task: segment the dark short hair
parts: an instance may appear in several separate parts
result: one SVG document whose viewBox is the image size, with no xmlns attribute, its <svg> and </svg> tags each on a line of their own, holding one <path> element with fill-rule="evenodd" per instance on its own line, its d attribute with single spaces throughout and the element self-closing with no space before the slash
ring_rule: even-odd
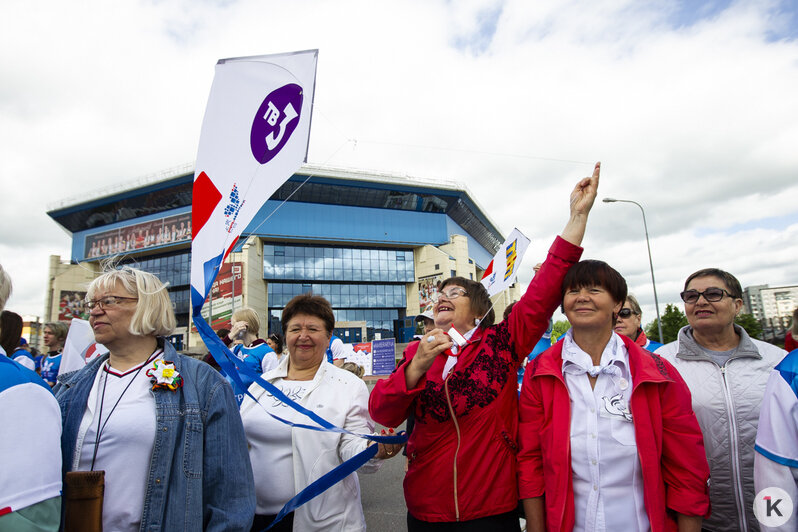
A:
<svg viewBox="0 0 798 532">
<path fill-rule="evenodd" d="M 288 323 L 297 315 L 308 315 L 320 318 L 324 323 L 327 334 L 332 334 L 335 323 L 335 317 L 331 305 L 324 297 L 315 295 L 311 293 L 306 293 L 294 297 L 286 304 L 281 317 L 281 326 L 284 335 L 286 332 Z"/>
<path fill-rule="evenodd" d="M 274 350 L 276 354 L 282 354 L 283 350 L 284 343 L 282 335 L 278 333 L 272 333 L 267 337 L 274 342 L 276 346 Z"/>
<path fill-rule="evenodd" d="M 507 319 L 511 313 L 514 306 L 515 306 L 516 302 L 512 302 L 506 307 L 505 308 L 503 314 L 503 320 Z"/>
<path fill-rule="evenodd" d="M 597 260 L 583 260 L 572 266 L 566 274 L 561 287 L 561 301 L 568 290 L 596 286 L 605 289 L 616 303 L 622 303 L 626 301 L 628 291 L 626 281 L 620 273 L 603 261 Z"/>
<path fill-rule="evenodd" d="M 442 291 L 447 285 L 453 285 L 462 287 L 466 292 L 469 298 L 471 311 L 481 319 L 479 326 L 485 328 L 492 326 L 495 321 L 495 313 L 492 307 L 492 303 L 485 287 L 479 282 L 464 278 L 464 277 L 455 276 L 449 278 L 442 282 L 439 290 Z M 483 314 L 486 317 L 482 318 Z"/>
<path fill-rule="evenodd" d="M 713 276 L 721 279 L 726 286 L 727 290 L 731 294 L 733 298 L 742 299 L 742 289 L 739 280 L 732 274 L 717 268 L 707 268 L 696 271 L 686 279 L 684 286 L 684 290 L 687 290 L 689 284 L 692 280 L 697 278 Z"/>
<path fill-rule="evenodd" d="M 23 320 L 19 314 L 5 310 L 0 313 L 0 344 L 10 358 L 15 348 L 18 347 L 23 327 Z"/>
</svg>

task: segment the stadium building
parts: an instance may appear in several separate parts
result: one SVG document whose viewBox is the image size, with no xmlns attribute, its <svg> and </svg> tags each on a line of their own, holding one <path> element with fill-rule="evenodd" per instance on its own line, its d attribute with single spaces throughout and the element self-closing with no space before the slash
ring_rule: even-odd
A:
<svg viewBox="0 0 798 532">
<path fill-rule="evenodd" d="M 456 275 L 478 280 L 505 238 L 463 185 L 363 171 L 305 165 L 274 193 L 242 235 L 219 274 L 203 312 L 216 329 L 227 325 L 233 309 L 248 306 L 261 312 L 262 336 L 280 330 L 279 317 L 284 306 L 293 296 L 310 291 L 328 298 L 336 313 L 336 332 L 347 343 L 392 337 L 403 343 L 413 334 L 415 316 L 428 306 L 440 280 Z M 72 248 L 69 260 L 51 256 L 45 321 L 88 317 L 82 302 L 88 282 L 100 271 L 103 259 L 114 257 L 121 263 L 130 263 L 167 281 L 179 328 L 172 340 L 179 349 L 190 350 L 202 342 L 191 327 L 189 286 L 193 168 L 183 167 L 77 199 L 64 201 L 49 210 L 48 215 L 72 236 Z M 520 297 L 517 285 L 494 300 L 498 317 L 506 305 Z"/>
</svg>

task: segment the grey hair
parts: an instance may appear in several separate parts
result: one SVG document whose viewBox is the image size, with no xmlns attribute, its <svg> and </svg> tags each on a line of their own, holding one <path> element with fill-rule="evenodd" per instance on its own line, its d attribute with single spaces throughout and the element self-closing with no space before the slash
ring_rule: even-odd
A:
<svg viewBox="0 0 798 532">
<path fill-rule="evenodd" d="M 11 279 L 7 272 L 3 268 L 0 264 L 0 312 L 4 309 L 5 305 L 11 294 L 12 290 L 12 284 Z"/>
<path fill-rule="evenodd" d="M 640 306 L 635 296 L 629 293 L 626 298 L 632 311 L 634 314 L 642 317 L 642 311 Z"/>
</svg>

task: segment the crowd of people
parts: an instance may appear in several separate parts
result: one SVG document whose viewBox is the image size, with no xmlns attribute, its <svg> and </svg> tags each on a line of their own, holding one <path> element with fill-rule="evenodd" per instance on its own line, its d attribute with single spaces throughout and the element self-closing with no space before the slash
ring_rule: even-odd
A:
<svg viewBox="0 0 798 532">
<path fill-rule="evenodd" d="M 734 275 L 713 267 L 688 275 L 681 296 L 688 322 L 675 341 L 663 346 L 645 337 L 641 308 L 620 273 L 602 260 L 580 260 L 588 216 L 596 197 L 601 167 L 597 164 L 591 177 L 580 180 L 571 193 L 569 219 L 522 297 L 497 321 L 484 285 L 462 277 L 443 279 L 421 317 L 424 332 L 408 345 L 395 371 L 372 389 L 338 355 L 331 304 L 319 295 L 303 294 L 286 303 L 280 329 L 261 340 L 257 309 L 238 309 L 221 337 L 235 363 L 213 366 L 179 353 L 164 339 L 175 330 L 175 318 L 165 286 L 156 276 L 128 266 L 103 272 L 88 286 L 85 303 L 95 339 L 109 350 L 76 372 L 58 373 L 67 328 L 62 322 L 46 323 L 44 338 L 47 349 L 38 376 L 34 359 L 15 354 L 22 322 L 4 311 L 0 322 L 0 378 L 0 425 L 15 437 L 0 438 L 0 530 L 202 530 L 353 531 L 366 529 L 357 473 L 349 472 L 322 489 L 329 473 L 358 459 L 361 473 L 376 473 L 384 461 L 404 453 L 407 527 L 410 531 L 521 531 L 566 530 L 694 531 L 769 530 L 754 513 L 756 492 L 779 487 L 798 503 L 798 355 L 752 338 L 734 321 L 742 306 L 742 289 Z M 541 352 L 537 348 L 559 306 L 572 326 L 559 341 Z M 369 441 L 377 422 L 387 436 L 406 422 L 407 444 Z M 11 280 L 0 266 L 0 311 L 11 293 Z M 530 354 L 520 391 L 515 378 Z M 796 531 L 797 516 L 785 525 Z"/>
</svg>

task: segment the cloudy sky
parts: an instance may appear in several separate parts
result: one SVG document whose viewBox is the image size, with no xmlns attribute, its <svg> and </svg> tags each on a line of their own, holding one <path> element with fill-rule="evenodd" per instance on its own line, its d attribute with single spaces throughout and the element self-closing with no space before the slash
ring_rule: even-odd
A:
<svg viewBox="0 0 798 532">
<path fill-rule="evenodd" d="M 602 160 L 601 196 L 636 200 L 645 206 L 661 308 L 676 301 L 685 277 L 701 267 L 716 266 L 735 273 L 744 285 L 798 285 L 798 10 L 794 1 L 530 0 L 306 1 L 222 0 L 104 1 L 4 0 L 0 12 L 0 171 L 3 207 L 0 211 L 0 262 L 12 275 L 16 289 L 7 307 L 23 314 L 42 315 L 50 254 L 68 259 L 70 237 L 45 214 L 54 204 L 194 161 L 204 109 L 217 59 L 316 48 L 320 49 L 309 163 L 463 182 L 506 235 L 515 225 L 533 239 L 520 278 L 524 283 L 567 218 L 567 196 L 577 178 L 590 174 L 593 162 Z M 641 213 L 635 205 L 596 203 L 584 244 L 586 257 L 606 260 L 623 274 L 643 304 L 646 323 L 655 316 Z"/>
</svg>

